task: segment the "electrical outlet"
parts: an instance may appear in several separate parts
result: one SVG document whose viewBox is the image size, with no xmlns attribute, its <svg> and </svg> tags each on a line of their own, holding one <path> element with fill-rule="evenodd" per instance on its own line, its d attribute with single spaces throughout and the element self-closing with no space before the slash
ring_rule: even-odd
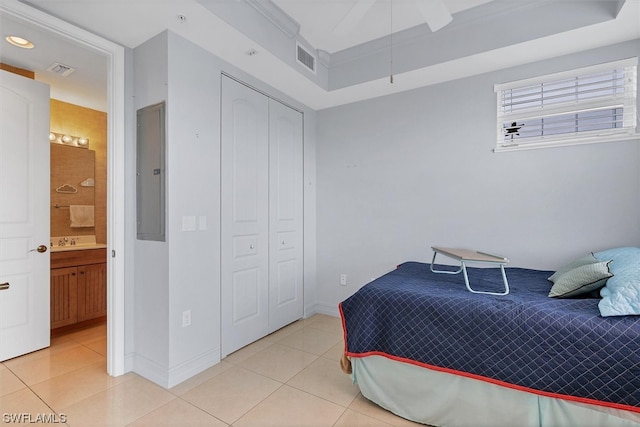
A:
<svg viewBox="0 0 640 427">
<path fill-rule="evenodd" d="M 341 274 L 340 277 L 340 285 L 342 286 L 346 286 L 347 284 L 347 275 L 345 274 Z"/>
<path fill-rule="evenodd" d="M 191 310 L 185 310 L 182 314 L 182 327 L 186 327 L 191 325 Z"/>
</svg>

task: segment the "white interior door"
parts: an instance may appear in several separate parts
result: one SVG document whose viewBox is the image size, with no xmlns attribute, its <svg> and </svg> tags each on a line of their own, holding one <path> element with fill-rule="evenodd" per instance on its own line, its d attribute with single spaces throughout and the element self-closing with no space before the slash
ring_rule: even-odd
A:
<svg viewBox="0 0 640 427">
<path fill-rule="evenodd" d="M 49 237 L 49 179 L 49 86 L 30 79 L 0 70 L 0 361 L 11 358 L 49 346 L 50 328 Z"/>
<path fill-rule="evenodd" d="M 269 214 L 270 230 L 269 329 L 270 333 L 303 317 L 303 169 L 302 162 L 303 132 L 302 128 L 303 118 L 301 113 L 275 100 L 270 100 L 269 111 L 269 163 L 270 203 Z"/>
<path fill-rule="evenodd" d="M 222 83 L 221 180 L 221 316 L 222 334 L 221 353 L 222 357 L 268 334 L 268 261 L 269 257 L 268 238 L 268 98 L 261 94 L 223 75 Z"/>
</svg>

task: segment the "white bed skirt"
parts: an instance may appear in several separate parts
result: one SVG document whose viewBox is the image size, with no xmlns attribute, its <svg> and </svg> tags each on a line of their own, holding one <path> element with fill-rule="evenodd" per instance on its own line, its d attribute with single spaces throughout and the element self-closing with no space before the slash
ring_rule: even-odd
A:
<svg viewBox="0 0 640 427">
<path fill-rule="evenodd" d="M 404 418 L 433 426 L 452 427 L 484 426 L 491 427 L 578 427 L 623 427 L 640 426 L 640 413 L 580 403 L 538 395 L 463 376 L 451 374 L 396 361 L 380 356 L 369 356 L 361 358 L 351 358 L 353 382 L 358 384 L 363 396 L 384 408 Z"/>
</svg>

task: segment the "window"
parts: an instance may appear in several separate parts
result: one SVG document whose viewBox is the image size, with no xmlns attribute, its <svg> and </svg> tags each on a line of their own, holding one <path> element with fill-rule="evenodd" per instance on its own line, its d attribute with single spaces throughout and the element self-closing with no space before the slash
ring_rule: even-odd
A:
<svg viewBox="0 0 640 427">
<path fill-rule="evenodd" d="M 497 97 L 497 141 L 495 151 L 501 151 L 619 140 L 637 138 L 636 128 L 637 58 L 628 59 L 530 79 L 496 85 L 495 90 Z"/>
</svg>

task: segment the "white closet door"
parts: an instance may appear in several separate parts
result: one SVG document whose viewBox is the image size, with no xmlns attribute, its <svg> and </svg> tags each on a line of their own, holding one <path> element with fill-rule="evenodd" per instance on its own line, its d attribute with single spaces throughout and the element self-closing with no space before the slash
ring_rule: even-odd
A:
<svg viewBox="0 0 640 427">
<path fill-rule="evenodd" d="M 269 266 L 269 333 L 303 317 L 303 183 L 302 148 L 303 134 L 302 125 L 303 121 L 302 114 L 274 100 L 270 100 L 269 125 L 269 179 L 270 195 L 269 218 L 270 257 Z"/>
<path fill-rule="evenodd" d="M 221 236 L 221 314 L 222 334 L 221 353 L 222 357 L 268 334 L 269 311 L 268 304 L 269 257 L 268 218 L 269 195 L 268 180 L 268 98 L 261 94 L 229 78 L 222 76 L 222 110 L 221 221 L 222 225 Z"/>
</svg>

